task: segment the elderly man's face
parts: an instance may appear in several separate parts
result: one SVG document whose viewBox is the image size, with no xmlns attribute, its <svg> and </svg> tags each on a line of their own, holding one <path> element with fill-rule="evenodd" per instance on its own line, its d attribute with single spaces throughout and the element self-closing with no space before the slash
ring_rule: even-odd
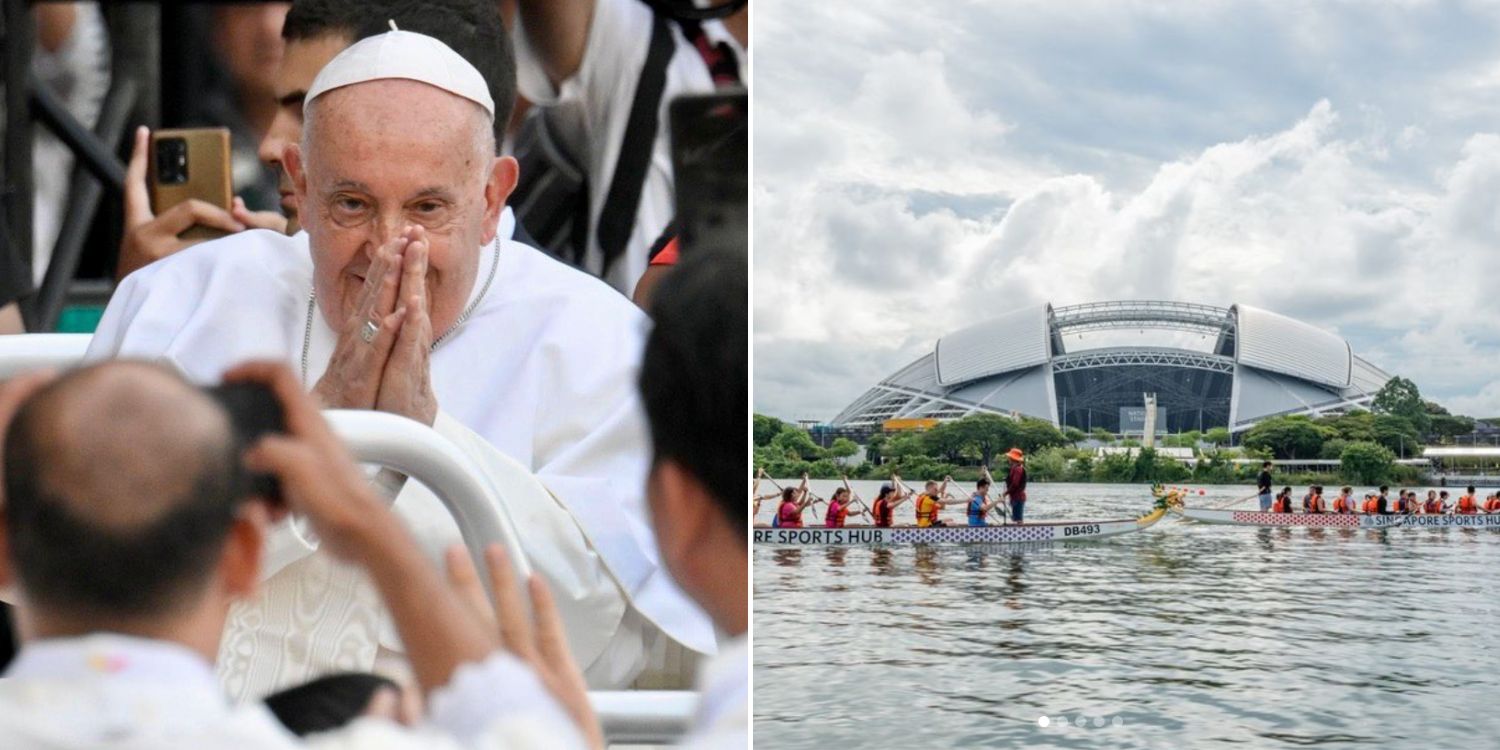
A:
<svg viewBox="0 0 1500 750">
<path fill-rule="evenodd" d="M 331 91 L 314 102 L 307 128 L 305 157 L 289 155 L 287 165 L 294 181 L 303 224 L 311 239 L 316 293 L 325 319 L 337 329 L 352 315 L 375 250 L 409 226 L 424 226 L 429 243 L 428 302 L 434 336 L 443 334 L 459 317 L 478 274 L 481 247 L 493 240 L 500 211 L 515 182 L 514 160 L 493 158 L 483 137 L 491 126 L 476 104 L 426 84 L 404 80 L 378 80 Z"/>
</svg>

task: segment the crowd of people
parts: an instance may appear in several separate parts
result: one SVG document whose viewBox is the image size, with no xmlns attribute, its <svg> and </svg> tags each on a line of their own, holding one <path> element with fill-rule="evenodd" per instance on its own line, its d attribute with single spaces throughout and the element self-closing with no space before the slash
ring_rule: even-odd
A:
<svg viewBox="0 0 1500 750">
<path fill-rule="evenodd" d="M 1324 497 L 1324 487 L 1312 484 L 1302 496 L 1299 503 L 1294 501 L 1293 487 L 1283 487 L 1272 500 L 1269 511 L 1277 513 L 1336 514 L 1473 515 L 1500 512 L 1500 493 L 1491 493 L 1481 500 L 1474 486 L 1468 486 L 1464 494 L 1451 502 L 1449 490 L 1428 490 L 1424 499 L 1416 490 L 1399 489 L 1394 498 L 1390 496 L 1390 486 L 1382 485 L 1376 490 L 1367 492 L 1357 500 L 1351 486 L 1343 486 L 1337 495 L 1330 499 Z"/>
<path fill-rule="evenodd" d="M 635 0 L 373 0 L 299 0 L 255 7 L 256 24 L 281 11 L 275 56 L 231 32 L 229 54 L 248 68 L 271 59 L 275 72 L 234 89 L 267 170 L 276 177 L 281 211 L 244 199 L 226 209 L 192 201 L 153 213 L 146 190 L 150 130 L 136 129 L 125 189 L 125 226 L 117 286 L 80 367 L 55 377 L 22 377 L 5 384 L 4 507 L 0 588 L 14 607 L 22 648 L 0 681 L 0 746 L 87 746 L 122 735 L 151 746 L 289 746 L 292 731 L 328 731 L 368 713 L 421 724 L 417 734 L 359 721 L 323 738 L 324 745 L 598 746 L 601 738 L 584 689 L 698 684 L 703 697 L 689 745 L 739 748 L 748 736 L 747 566 L 743 507 L 725 481 L 744 470 L 741 419 L 748 419 L 748 249 L 672 242 L 673 183 L 666 111 L 676 95 L 740 83 L 746 44 L 744 2 L 726 18 L 675 17 L 672 3 Z M 426 424 L 467 456 L 521 528 L 520 550 L 490 551 L 490 596 L 462 552 L 457 525 L 430 488 L 393 470 L 359 470 L 316 411 L 321 408 L 378 410 Z M 539 246 L 512 205 L 523 174 L 512 153 L 520 119 L 550 108 L 573 113 L 576 156 L 587 165 L 587 240 L 575 255 Z M 248 441 L 201 387 L 229 381 L 269 390 L 286 418 L 286 435 Z M 650 58 L 664 60 L 646 131 L 633 92 Z M 507 554 L 524 555 L 536 574 L 522 583 L 509 574 Z M 217 228 L 225 237 L 194 243 L 180 236 L 195 225 Z M 279 496 L 256 495 L 252 474 L 276 477 Z"/>
<path fill-rule="evenodd" d="M 940 515 L 945 508 L 962 505 L 968 526 L 990 526 L 994 510 L 1003 509 L 999 522 L 1020 524 L 1024 522 L 1027 478 L 1023 450 L 1014 447 L 1005 454 L 1010 462 L 1002 489 L 994 498 L 990 497 L 994 481 L 987 466 L 983 468 L 983 474 L 966 500 L 956 497 L 950 492 L 951 476 L 925 482 L 923 490 L 918 492 L 907 486 L 897 474 L 893 474 L 890 482 L 882 485 L 873 501 L 868 504 L 856 493 L 846 478 L 827 500 L 817 496 L 809 487 L 810 476 L 804 474 L 800 485 L 781 488 L 770 494 L 758 494 L 759 484 L 768 480 L 763 471 L 758 470 L 752 490 L 752 516 L 758 515 L 763 501 L 773 499 L 778 501 L 769 526 L 777 528 L 800 528 L 804 526 L 803 514 L 820 502 L 826 503 L 823 526 L 827 528 L 845 528 L 850 513 L 857 509 L 875 527 L 891 527 L 895 525 L 895 510 L 905 502 L 912 501 L 915 526 L 921 528 L 949 525 Z"/>
</svg>

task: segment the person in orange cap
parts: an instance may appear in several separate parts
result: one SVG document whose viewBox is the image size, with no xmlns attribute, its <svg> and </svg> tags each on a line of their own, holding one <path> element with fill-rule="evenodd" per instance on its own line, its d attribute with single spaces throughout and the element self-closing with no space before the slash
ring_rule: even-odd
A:
<svg viewBox="0 0 1500 750">
<path fill-rule="evenodd" d="M 1015 523 L 1019 524 L 1023 522 L 1024 505 L 1025 501 L 1026 474 L 1024 466 L 1024 454 L 1018 447 L 1014 447 L 1004 455 L 1010 460 L 1010 466 L 1005 481 L 1005 490 L 1002 494 L 1002 498 L 1009 498 L 1011 513 L 1011 520 Z"/>
</svg>

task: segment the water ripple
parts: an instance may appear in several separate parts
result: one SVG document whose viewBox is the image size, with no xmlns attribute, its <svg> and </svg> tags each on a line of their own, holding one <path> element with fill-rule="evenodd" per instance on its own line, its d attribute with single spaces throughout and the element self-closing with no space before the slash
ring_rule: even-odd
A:
<svg viewBox="0 0 1500 750">
<path fill-rule="evenodd" d="M 1492 699 L 1500 688 L 1495 585 L 1500 575 L 1500 532 L 1424 529 L 1386 531 L 1225 528 L 1166 520 L 1146 532 L 1103 543 L 1025 548 L 754 549 L 755 735 L 757 746 L 780 748 L 1017 746 L 1073 748 L 1264 747 L 1475 747 L 1500 734 Z M 1036 486 L 1028 512 L 1037 517 L 1133 517 L 1149 504 L 1141 487 Z M 1249 494 L 1242 487 L 1209 492 L 1208 503 Z M 855 483 L 861 494 L 873 495 L 874 483 Z"/>
</svg>

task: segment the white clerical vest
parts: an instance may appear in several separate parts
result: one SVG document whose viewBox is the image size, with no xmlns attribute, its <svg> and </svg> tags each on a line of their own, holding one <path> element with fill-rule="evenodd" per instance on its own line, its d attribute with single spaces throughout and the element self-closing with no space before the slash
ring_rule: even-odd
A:
<svg viewBox="0 0 1500 750">
<path fill-rule="evenodd" d="M 708 617 L 680 592 L 660 565 L 642 497 L 650 449 L 634 382 L 648 322 L 630 302 L 602 283 L 523 244 L 507 241 L 480 250 L 478 294 L 491 262 L 499 262 L 494 283 L 466 322 L 432 354 L 432 383 L 441 409 L 435 428 L 476 459 L 501 491 L 530 561 L 554 588 L 576 658 L 595 687 L 624 686 L 643 667 L 646 652 L 661 649 L 656 629 L 695 652 L 713 653 L 715 637 Z M 88 351 L 87 358 L 132 357 L 169 361 L 194 382 L 214 383 L 228 367 L 251 358 L 270 358 L 300 368 L 313 271 L 306 232 L 290 237 L 255 229 L 197 245 L 150 265 L 124 280 L 112 298 Z M 370 670 L 402 649 L 374 591 L 358 572 L 318 554 L 283 527 L 269 541 L 263 594 L 233 610 L 221 649 L 219 671 L 230 693 L 243 701 L 335 669 Z M 438 500 L 417 482 L 408 482 L 394 505 L 436 562 L 445 546 L 460 540 L 456 525 Z M 309 343 L 307 386 L 323 375 L 337 336 L 315 309 Z M 507 209 L 500 231 L 508 237 L 512 223 Z"/>
</svg>

